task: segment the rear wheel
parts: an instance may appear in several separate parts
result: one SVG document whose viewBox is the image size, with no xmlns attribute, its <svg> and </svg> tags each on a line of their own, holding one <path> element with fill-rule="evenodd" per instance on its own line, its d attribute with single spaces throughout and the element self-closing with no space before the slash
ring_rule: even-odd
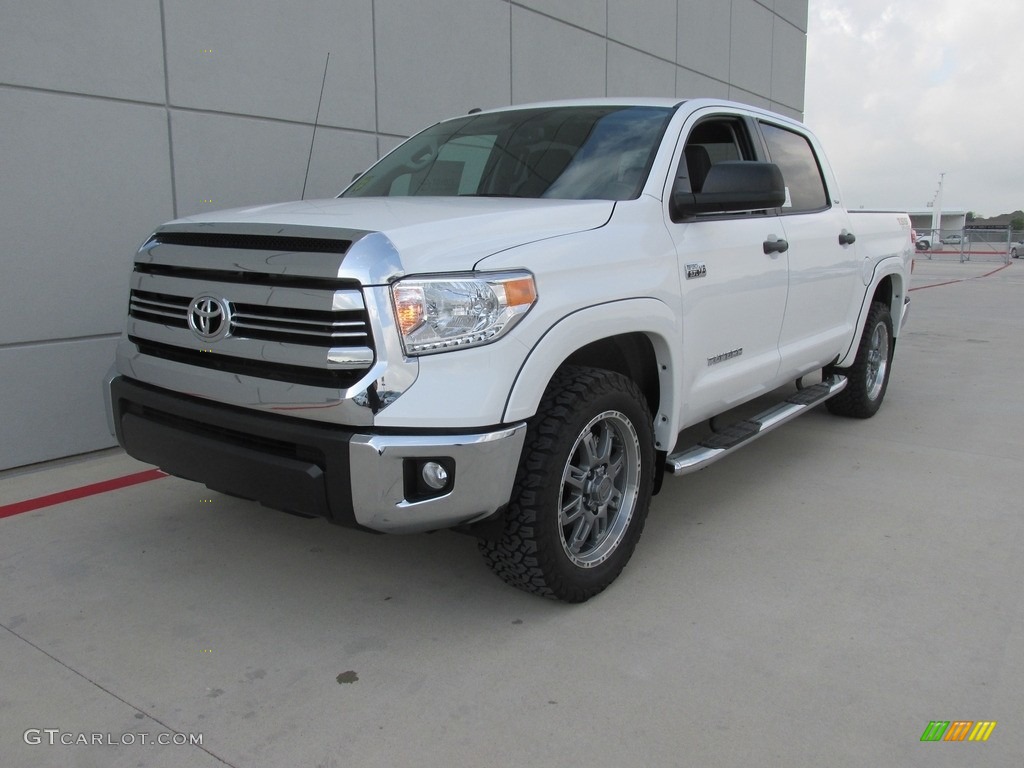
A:
<svg viewBox="0 0 1024 768">
<path fill-rule="evenodd" d="M 566 367 L 554 377 L 543 398 L 537 416 L 531 421 L 503 534 L 495 541 L 480 540 L 480 549 L 488 565 L 508 584 L 532 593 L 569 602 L 582 602 L 604 590 L 625 567 L 642 533 L 653 486 L 654 453 L 650 414 L 644 397 L 632 380 L 600 369 Z"/>
<path fill-rule="evenodd" d="M 894 341 L 891 315 L 888 306 L 880 302 L 872 303 L 854 364 L 848 369 L 835 369 L 831 372 L 849 377 L 847 387 L 839 394 L 826 402 L 827 409 L 834 414 L 859 418 L 869 418 L 877 412 L 884 398 L 888 383 L 894 349 Z"/>
</svg>

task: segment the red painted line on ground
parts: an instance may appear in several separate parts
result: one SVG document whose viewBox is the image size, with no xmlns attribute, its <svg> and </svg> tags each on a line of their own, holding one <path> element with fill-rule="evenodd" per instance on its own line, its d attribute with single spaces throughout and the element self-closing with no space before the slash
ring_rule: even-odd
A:
<svg viewBox="0 0 1024 768">
<path fill-rule="evenodd" d="M 11 504 L 0 506 L 0 519 L 26 512 L 134 485 L 166 477 L 166 473 L 158 469 L 152 469 L 96 483 Z"/>
<path fill-rule="evenodd" d="M 976 277 L 971 277 L 952 280 L 935 284 L 924 285 L 910 288 L 909 291 L 914 291 L 929 288 L 939 287 L 963 282 L 969 280 L 985 278 L 995 274 L 1013 265 L 1011 264 L 1006 264 L 989 272 Z"/>
<path fill-rule="evenodd" d="M 958 256 L 962 255 L 971 256 L 979 256 L 1003 258 L 1010 254 L 1007 252 L 1000 252 L 989 250 L 980 251 L 972 250 L 967 251 L 947 250 L 929 250 L 921 251 L 919 250 L 914 252 L 924 258 L 928 258 L 927 254 L 942 256 Z"/>
<path fill-rule="evenodd" d="M 924 289 L 944 286 L 958 283 L 965 281 L 962 279 L 958 279 L 939 283 L 920 286 L 912 287 L 908 290 L 911 292 Z"/>
<path fill-rule="evenodd" d="M 998 272 L 1011 266 L 1011 264 L 1009 263 L 991 271 L 980 276 L 982 278 L 990 276 Z"/>
</svg>

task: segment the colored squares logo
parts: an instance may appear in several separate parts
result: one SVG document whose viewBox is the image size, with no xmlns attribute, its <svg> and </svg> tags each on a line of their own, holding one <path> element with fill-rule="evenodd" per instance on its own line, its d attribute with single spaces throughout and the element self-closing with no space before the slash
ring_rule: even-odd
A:
<svg viewBox="0 0 1024 768">
<path fill-rule="evenodd" d="M 997 723 L 996 721 L 930 721 L 919 741 L 954 741 L 958 742 L 967 741 L 987 741 L 991 735 Z"/>
</svg>

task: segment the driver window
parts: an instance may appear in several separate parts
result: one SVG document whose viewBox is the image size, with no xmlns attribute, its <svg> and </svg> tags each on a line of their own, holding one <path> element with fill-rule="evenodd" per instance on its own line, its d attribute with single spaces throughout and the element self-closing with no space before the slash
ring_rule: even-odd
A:
<svg viewBox="0 0 1024 768">
<path fill-rule="evenodd" d="M 712 118 L 703 121 L 694 128 L 687 139 L 677 175 L 676 182 L 677 188 L 684 188 L 688 191 L 698 193 L 702 191 L 704 182 L 711 167 L 720 162 L 754 159 L 748 135 L 742 122 L 734 118 Z"/>
</svg>

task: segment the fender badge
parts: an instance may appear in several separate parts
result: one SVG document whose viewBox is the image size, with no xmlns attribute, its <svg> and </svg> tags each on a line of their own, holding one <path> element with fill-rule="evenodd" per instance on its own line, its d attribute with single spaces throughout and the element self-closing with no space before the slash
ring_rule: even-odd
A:
<svg viewBox="0 0 1024 768">
<path fill-rule="evenodd" d="M 686 280 L 706 277 L 707 273 L 706 265 L 702 262 L 698 263 L 685 264 L 686 274 Z"/>
<path fill-rule="evenodd" d="M 707 358 L 707 365 L 710 366 L 716 365 L 725 361 L 741 356 L 743 353 L 743 348 L 738 348 L 712 357 Z"/>
</svg>

